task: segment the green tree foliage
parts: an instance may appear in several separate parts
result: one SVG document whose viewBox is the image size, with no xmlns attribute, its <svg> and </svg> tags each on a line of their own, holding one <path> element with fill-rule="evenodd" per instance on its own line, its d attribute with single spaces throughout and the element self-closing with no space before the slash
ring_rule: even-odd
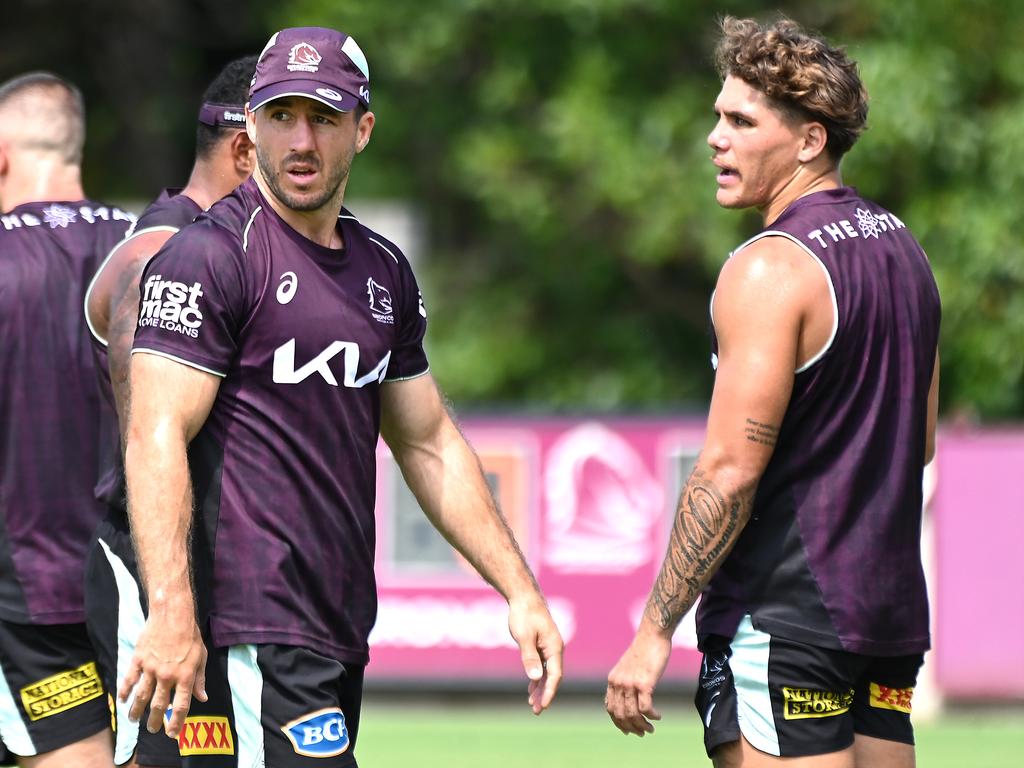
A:
<svg viewBox="0 0 1024 768">
<path fill-rule="evenodd" d="M 370 59 L 377 127 L 370 150 L 358 159 L 351 189 L 355 197 L 402 197 L 420 205 L 428 223 L 430 250 L 421 274 L 432 311 L 431 354 L 440 382 L 459 403 L 505 402 L 551 408 L 622 409 L 697 403 L 710 393 L 707 304 L 719 268 L 728 251 L 759 227 L 758 216 L 718 209 L 706 137 L 719 84 L 711 63 L 718 13 L 771 17 L 778 6 L 757 2 L 712 3 L 693 0 L 442 0 L 426 3 L 416 0 L 302 0 L 270 11 L 269 26 L 323 24 L 352 32 Z M 1015 193 L 1024 192 L 1024 56 L 1018 43 L 1024 33 L 1024 5 L 993 0 L 868 0 L 856 3 L 789 3 L 786 14 L 848 46 L 860 64 L 872 101 L 870 129 L 843 165 L 845 180 L 893 210 L 917 232 L 933 260 L 944 302 L 943 345 L 943 406 L 995 418 L 1024 415 L 1024 225 Z"/>
</svg>

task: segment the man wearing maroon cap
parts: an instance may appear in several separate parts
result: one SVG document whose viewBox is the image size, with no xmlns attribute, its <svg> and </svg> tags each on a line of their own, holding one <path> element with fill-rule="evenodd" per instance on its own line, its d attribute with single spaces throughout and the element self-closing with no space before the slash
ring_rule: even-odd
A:
<svg viewBox="0 0 1024 768">
<path fill-rule="evenodd" d="M 254 176 L 171 240 L 151 261 L 142 278 L 141 303 L 131 369 L 132 405 L 126 452 L 129 510 L 150 611 L 128 674 L 118 691 L 136 720 L 151 705 L 147 726 L 155 732 L 167 707 L 164 730 L 180 742 L 183 765 L 353 766 L 368 637 L 377 609 L 373 564 L 376 443 L 382 433 L 422 507 L 437 528 L 509 602 L 509 631 L 519 644 L 535 714 L 550 705 L 561 677 L 562 641 L 538 587 L 488 489 L 478 461 L 453 423 L 431 376 L 423 347 L 427 313 L 411 269 L 399 247 L 362 225 L 342 204 L 352 159 L 367 146 L 374 125 L 366 60 L 354 39 L 330 29 L 298 28 L 275 33 L 261 55 L 251 87 L 246 126 L 258 156 Z"/>
</svg>

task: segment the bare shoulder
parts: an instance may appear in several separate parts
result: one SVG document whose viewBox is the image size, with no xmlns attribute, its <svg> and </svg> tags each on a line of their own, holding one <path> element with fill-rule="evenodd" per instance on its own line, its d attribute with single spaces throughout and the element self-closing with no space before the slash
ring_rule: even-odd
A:
<svg viewBox="0 0 1024 768">
<path fill-rule="evenodd" d="M 150 231 L 131 236 L 114 247 L 95 275 L 89 289 L 87 300 L 87 311 L 91 322 L 98 328 L 105 328 L 110 316 L 111 306 L 119 302 L 128 289 L 135 286 L 142 271 L 149 260 L 175 232 L 169 229 L 162 229 L 157 231 Z"/>
<path fill-rule="evenodd" d="M 139 233 L 123 243 L 112 255 L 109 263 L 106 268 L 114 275 L 120 277 L 126 274 L 140 274 L 148 262 L 176 231 L 171 229 L 161 229 Z"/>
<path fill-rule="evenodd" d="M 807 308 L 823 288 L 827 290 L 827 280 L 820 265 L 798 244 L 783 236 L 766 236 L 756 240 L 735 253 L 723 266 L 716 285 L 715 306 L 716 316 L 723 306 L 786 306 L 799 311 Z"/>
</svg>

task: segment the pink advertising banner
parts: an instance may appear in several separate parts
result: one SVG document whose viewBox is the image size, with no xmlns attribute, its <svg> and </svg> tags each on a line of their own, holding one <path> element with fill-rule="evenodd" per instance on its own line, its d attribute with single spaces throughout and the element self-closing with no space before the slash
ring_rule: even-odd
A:
<svg viewBox="0 0 1024 768">
<path fill-rule="evenodd" d="M 569 682 L 600 683 L 629 643 L 663 557 L 676 501 L 704 439 L 704 422 L 698 419 L 476 419 L 465 420 L 463 429 L 479 455 L 487 476 L 548 600 L 566 643 L 566 675 Z M 1024 580 L 1008 565 L 1021 557 L 1024 530 L 1024 434 L 943 434 L 938 459 L 929 475 L 929 495 L 936 528 L 935 635 L 939 687 L 955 694 L 1024 695 Z M 522 680 L 518 653 L 508 633 L 506 603 L 439 537 L 421 512 L 384 445 L 379 449 L 377 570 L 380 599 L 379 619 L 372 635 L 368 682 L 473 683 Z M 679 628 L 666 678 L 679 683 L 693 683 L 700 662 L 691 612 Z"/>
<path fill-rule="evenodd" d="M 1024 493 L 1024 430 L 961 432 L 950 430 L 940 435 L 935 466 L 935 488 L 930 507 L 934 517 L 935 539 L 935 567 L 933 619 L 937 682 L 945 695 L 962 698 L 1024 698 Z"/>
</svg>

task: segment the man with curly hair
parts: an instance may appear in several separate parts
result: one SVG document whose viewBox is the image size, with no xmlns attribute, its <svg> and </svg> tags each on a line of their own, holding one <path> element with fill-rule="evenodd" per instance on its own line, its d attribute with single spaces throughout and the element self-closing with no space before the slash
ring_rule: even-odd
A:
<svg viewBox="0 0 1024 768">
<path fill-rule="evenodd" d="M 839 162 L 865 128 L 868 99 L 854 63 L 845 53 L 786 19 L 769 25 L 726 17 L 715 57 L 724 84 L 714 106 L 718 121 L 708 138 L 717 174 L 717 201 L 726 208 L 758 208 L 765 228 L 734 251 L 721 270 L 711 307 L 715 382 L 704 449 L 681 497 L 667 554 L 633 642 L 609 676 L 606 707 L 620 731 L 642 735 L 653 731 L 653 691 L 668 661 L 674 629 L 703 592 L 696 623 L 704 660 L 695 701 L 705 726 L 705 748 L 717 767 L 770 765 L 909 768 L 915 764 L 910 705 L 923 652 L 929 647 L 928 606 L 920 550 L 923 467 L 933 457 L 938 385 L 939 296 L 926 255 L 901 219 L 842 184 Z"/>
</svg>

